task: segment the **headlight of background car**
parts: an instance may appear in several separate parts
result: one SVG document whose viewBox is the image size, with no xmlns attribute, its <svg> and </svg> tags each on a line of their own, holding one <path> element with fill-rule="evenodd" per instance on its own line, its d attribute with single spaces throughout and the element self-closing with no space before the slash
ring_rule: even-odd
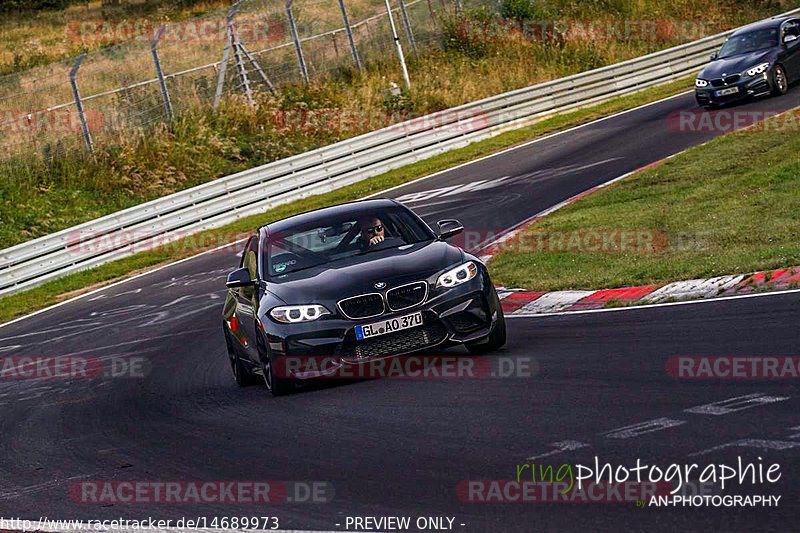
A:
<svg viewBox="0 0 800 533">
<path fill-rule="evenodd" d="M 321 317 L 330 313 L 324 306 L 317 304 L 312 304 L 308 305 L 304 305 L 282 306 L 273 308 L 270 312 L 270 316 L 279 322 L 286 323 L 293 323 L 314 321 Z"/>
<path fill-rule="evenodd" d="M 695 86 L 698 87 L 704 87 L 708 86 L 708 82 L 706 80 L 700 79 L 699 78 L 695 80 Z"/>
<path fill-rule="evenodd" d="M 436 288 L 442 287 L 449 288 L 468 282 L 476 276 L 478 272 L 478 268 L 474 262 L 470 261 L 450 270 L 439 276 L 436 284 Z"/>
<path fill-rule="evenodd" d="M 747 70 L 746 75 L 752 77 L 764 73 L 769 67 L 771 63 L 763 63 Z"/>
</svg>

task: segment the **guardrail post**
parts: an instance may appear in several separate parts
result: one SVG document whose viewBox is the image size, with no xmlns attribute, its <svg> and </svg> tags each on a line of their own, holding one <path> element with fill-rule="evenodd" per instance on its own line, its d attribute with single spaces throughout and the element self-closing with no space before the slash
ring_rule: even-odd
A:
<svg viewBox="0 0 800 533">
<path fill-rule="evenodd" d="M 239 6 L 243 0 L 238 0 L 231 8 L 226 18 L 226 36 L 228 36 L 223 53 L 223 56 L 219 71 L 218 80 L 213 103 L 213 107 L 214 109 L 218 108 L 221 98 L 230 50 L 232 43 L 231 39 L 229 37 L 233 20 L 238 10 Z"/>
<path fill-rule="evenodd" d="M 160 60 L 157 49 L 158 44 L 165 30 L 166 25 L 162 25 L 159 29 L 155 37 L 151 43 L 151 51 L 153 56 L 156 72 L 158 77 L 163 100 L 168 119 L 168 120 L 172 121 L 174 118 L 170 97 L 163 73 Z"/>
<path fill-rule="evenodd" d="M 398 0 L 399 6 L 400 4 L 401 13 L 409 42 L 415 55 L 417 53 L 417 48 L 412 29 L 407 13 L 405 5 L 404 0 Z"/>
<path fill-rule="evenodd" d="M 407 90 L 410 91 L 411 87 L 410 81 L 402 48 L 399 40 L 391 11 L 391 8 L 389 4 L 389 0 L 384 0 L 391 28 L 393 39 L 395 43 L 398 56 L 400 62 L 405 85 Z"/>
<path fill-rule="evenodd" d="M 295 22 L 292 12 L 291 7 L 293 0 L 287 0 L 285 8 L 290 25 L 290 28 L 295 46 L 301 73 L 307 85 L 309 82 L 309 77 L 305 61 L 303 55 L 300 41 Z"/>
<path fill-rule="evenodd" d="M 341 11 L 345 29 L 348 38 L 351 51 L 356 67 L 359 73 L 361 73 L 361 65 L 358 53 L 355 44 L 345 5 L 343 0 L 339 0 L 339 4 Z"/>
<path fill-rule="evenodd" d="M 83 136 L 89 152 L 94 157 L 94 150 L 93 143 L 87 123 L 76 79 L 78 70 L 88 54 L 84 53 L 79 55 L 74 65 L 69 74 L 69 78 L 73 94 L 81 125 Z"/>
</svg>

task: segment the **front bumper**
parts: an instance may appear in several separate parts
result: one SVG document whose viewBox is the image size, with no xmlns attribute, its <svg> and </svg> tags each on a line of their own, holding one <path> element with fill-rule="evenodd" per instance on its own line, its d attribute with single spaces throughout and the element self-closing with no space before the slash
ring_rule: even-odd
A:
<svg viewBox="0 0 800 533">
<path fill-rule="evenodd" d="M 751 97 L 756 97 L 770 94 L 771 90 L 767 73 L 762 74 L 751 78 L 742 78 L 738 82 L 728 85 L 713 87 L 710 85 L 704 88 L 695 87 L 695 94 L 697 102 L 699 106 L 722 105 L 738 102 Z M 731 94 L 719 95 L 719 91 L 731 90 L 735 88 L 736 92 Z"/>
<path fill-rule="evenodd" d="M 488 336 L 498 316 L 497 303 L 488 277 L 480 275 L 468 283 L 446 290 L 432 291 L 425 302 L 414 307 L 362 320 L 348 320 L 337 316 L 303 324 L 279 325 L 267 334 L 271 356 L 275 359 L 286 358 L 325 360 L 340 365 L 357 365 L 384 358 L 408 354 L 422 350 L 478 340 Z M 356 340 L 355 326 L 407 315 L 422 311 L 423 324 L 416 327 L 362 340 Z M 320 377 L 314 373 L 292 373 L 292 377 L 302 379 Z M 284 361 L 280 366 L 290 368 L 290 364 Z"/>
</svg>

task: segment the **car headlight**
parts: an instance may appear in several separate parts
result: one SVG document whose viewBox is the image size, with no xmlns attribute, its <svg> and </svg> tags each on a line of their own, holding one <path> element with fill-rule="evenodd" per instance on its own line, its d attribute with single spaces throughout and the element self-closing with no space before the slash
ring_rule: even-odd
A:
<svg viewBox="0 0 800 533">
<path fill-rule="evenodd" d="M 469 261 L 440 275 L 436 284 L 436 288 L 442 287 L 449 288 L 468 282 L 476 276 L 478 272 L 478 267 L 473 261 Z"/>
<path fill-rule="evenodd" d="M 286 323 L 294 323 L 314 321 L 325 315 L 331 314 L 324 306 L 317 304 L 312 304 L 308 305 L 302 305 L 282 306 L 273 308 L 270 312 L 270 316 L 279 322 Z"/>
<path fill-rule="evenodd" d="M 747 70 L 746 71 L 746 75 L 752 77 L 761 74 L 767 71 L 770 67 L 770 63 L 763 63 Z"/>
<path fill-rule="evenodd" d="M 698 87 L 704 87 L 708 86 L 708 81 L 701 79 L 697 78 L 695 81 L 695 86 Z"/>
</svg>

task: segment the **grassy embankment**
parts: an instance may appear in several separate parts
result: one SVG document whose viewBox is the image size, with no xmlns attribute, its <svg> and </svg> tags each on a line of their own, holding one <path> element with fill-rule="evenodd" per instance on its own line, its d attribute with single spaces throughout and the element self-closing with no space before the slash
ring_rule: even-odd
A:
<svg viewBox="0 0 800 533">
<path fill-rule="evenodd" d="M 655 167 L 648 169 L 585 198 L 550 215 L 525 230 L 520 243 L 528 243 L 528 252 L 508 251 L 498 254 L 490 264 L 494 281 L 503 285 L 537 290 L 594 289 L 644 285 L 773 269 L 800 265 L 800 137 L 800 113 L 796 111 L 766 121 L 764 127 L 733 133 L 692 149 Z M 621 230 L 664 232 L 670 237 L 668 246 L 656 251 L 606 252 L 578 251 L 577 240 L 570 250 L 566 244 L 539 247 L 538 234 L 573 235 L 576 230 L 599 232 Z"/>
<path fill-rule="evenodd" d="M 215 113 L 201 106 L 189 109 L 170 124 L 155 129 L 143 137 L 131 135 L 114 145 L 100 145 L 96 159 L 88 159 L 81 150 L 43 160 L 38 158 L 0 163 L 0 249 L 230 174 L 338 141 L 361 132 L 335 130 L 309 131 L 284 131 L 275 120 L 277 110 L 403 111 L 421 113 L 444 109 L 507 91 L 627 59 L 678 43 L 674 41 L 576 41 L 572 42 L 532 41 L 491 43 L 462 41 L 450 32 L 444 51 L 433 51 L 408 58 L 413 92 L 398 98 L 387 97 L 385 90 L 390 80 L 402 80 L 393 55 L 381 63 L 373 64 L 364 74 L 320 79 L 313 88 L 287 87 L 278 98 L 262 96 L 256 109 L 251 109 L 239 99 L 231 98 Z M 712 13 L 693 0 L 677 0 L 667 4 L 654 0 L 593 2 L 577 4 L 560 0 L 541 1 L 534 8 L 524 0 L 505 0 L 503 16 L 536 19 L 646 18 L 696 21 L 710 33 L 773 14 L 780 8 L 768 2 L 748 2 L 746 7 L 736 0 L 721 1 Z M 3 20 L 2 31 L 10 31 L 13 20 Z M 468 17 L 486 16 L 486 12 L 467 12 Z M 27 33 L 36 34 L 38 27 L 28 26 Z M 84 9 L 75 5 L 70 11 Z"/>
</svg>

